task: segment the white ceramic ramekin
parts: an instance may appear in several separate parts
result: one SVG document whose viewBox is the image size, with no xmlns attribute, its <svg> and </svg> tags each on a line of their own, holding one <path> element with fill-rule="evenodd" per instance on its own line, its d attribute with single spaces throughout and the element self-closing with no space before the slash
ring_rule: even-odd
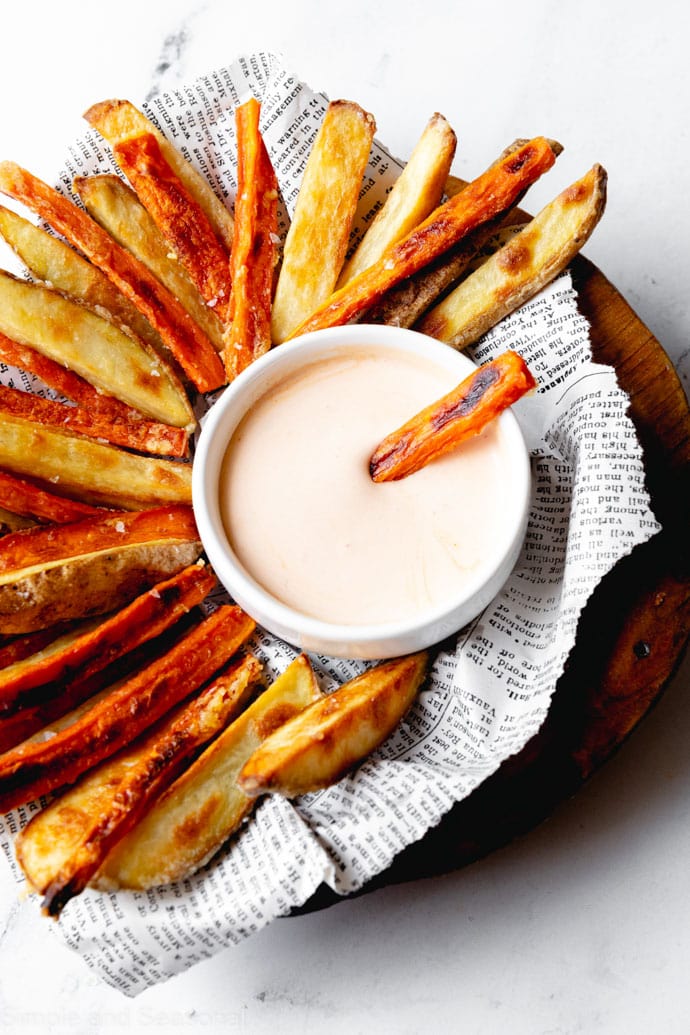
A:
<svg viewBox="0 0 690 1035">
<path fill-rule="evenodd" d="M 507 532 L 478 571 L 475 580 L 448 605 L 421 613 L 411 622 L 376 625 L 343 625 L 326 622 L 300 613 L 269 594 L 238 561 L 226 537 L 220 510 L 219 483 L 224 455 L 233 432 L 247 411 L 271 388 L 304 365 L 335 356 L 352 347 L 364 346 L 413 353 L 455 372 L 459 383 L 475 366 L 466 356 L 418 332 L 385 326 L 359 324 L 315 332 L 276 347 L 253 364 L 231 383 L 204 420 L 193 467 L 193 505 L 199 532 L 211 565 L 233 599 L 263 627 L 303 650 L 339 657 L 382 659 L 422 650 L 456 632 L 480 613 L 504 584 L 518 557 L 525 534 L 530 500 L 530 469 L 528 453 L 518 423 L 509 410 L 500 416 L 503 444 L 509 451 L 514 485 L 506 527 Z"/>
</svg>

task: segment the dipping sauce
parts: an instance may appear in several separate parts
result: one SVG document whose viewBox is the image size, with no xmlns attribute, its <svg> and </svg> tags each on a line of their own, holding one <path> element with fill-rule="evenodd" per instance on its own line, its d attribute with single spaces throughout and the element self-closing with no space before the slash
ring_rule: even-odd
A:
<svg viewBox="0 0 690 1035">
<path fill-rule="evenodd" d="M 276 599 L 302 613 L 329 623 L 355 625 L 405 622 L 449 605 L 486 574 L 486 565 L 511 535 L 509 498 L 514 484 L 510 458 L 498 421 L 452 453 L 400 481 L 374 484 L 369 475 L 369 458 L 380 440 L 424 407 L 449 391 L 462 378 L 423 358 L 373 347 L 353 347 L 346 356 L 319 360 L 286 377 L 260 397 L 234 431 L 223 459 L 220 482 L 221 517 L 229 543 L 248 574 Z"/>
</svg>

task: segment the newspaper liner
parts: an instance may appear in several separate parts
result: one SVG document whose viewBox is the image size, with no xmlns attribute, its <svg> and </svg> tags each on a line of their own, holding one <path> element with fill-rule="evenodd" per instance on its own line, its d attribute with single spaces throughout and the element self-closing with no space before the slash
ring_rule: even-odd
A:
<svg viewBox="0 0 690 1035">
<path fill-rule="evenodd" d="M 388 866 L 397 852 L 419 838 L 539 729 L 574 639 L 580 612 L 598 582 L 621 558 L 658 530 L 645 489 L 642 454 L 613 370 L 592 361 L 586 320 L 578 311 L 570 277 L 566 274 L 491 332 L 472 351 L 480 362 L 510 347 L 519 350 L 539 380 L 540 392 L 517 406 L 532 456 L 533 496 L 525 546 L 509 582 L 484 612 L 436 657 L 429 682 L 403 723 L 371 759 L 334 787 L 290 803 L 276 796 L 264 799 L 236 837 L 202 871 L 177 885 L 144 893 L 107 894 L 88 891 L 69 904 L 55 929 L 105 981 L 131 996 L 240 940 L 305 902 L 323 881 L 340 895 L 355 890 Z M 148 103 L 145 110 L 232 205 L 236 188 L 233 110 L 250 92 L 262 101 L 262 127 L 288 212 L 292 212 L 306 159 L 328 101 L 289 73 L 275 54 L 257 53 L 201 78 L 187 88 L 165 93 Z M 365 177 L 352 242 L 360 238 L 402 167 L 377 141 Z M 69 194 L 72 176 L 114 170 L 107 146 L 90 130 L 72 148 L 58 184 Z M 0 845 L 11 867 L 7 882 L 22 883 L 12 850 L 13 836 L 41 805 L 32 802 L 0 819 Z M 251 646 L 265 663 L 269 679 L 284 669 L 297 652 L 261 630 Z M 361 663 L 315 658 L 323 686 L 328 690 L 363 670 Z M 36 379 L 0 364 L 0 381 L 44 393 Z"/>
</svg>

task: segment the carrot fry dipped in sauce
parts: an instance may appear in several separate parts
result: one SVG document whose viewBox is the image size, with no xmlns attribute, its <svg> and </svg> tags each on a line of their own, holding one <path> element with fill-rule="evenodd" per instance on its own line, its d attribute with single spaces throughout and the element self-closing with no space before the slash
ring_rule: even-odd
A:
<svg viewBox="0 0 690 1035">
<path fill-rule="evenodd" d="M 417 471 L 433 460 L 454 449 L 461 443 L 478 434 L 499 414 L 536 386 L 536 382 L 522 358 L 514 352 L 508 352 L 485 364 L 462 381 L 453 391 L 423 410 L 380 443 L 370 459 L 370 475 L 377 482 L 397 480 Z"/>
</svg>

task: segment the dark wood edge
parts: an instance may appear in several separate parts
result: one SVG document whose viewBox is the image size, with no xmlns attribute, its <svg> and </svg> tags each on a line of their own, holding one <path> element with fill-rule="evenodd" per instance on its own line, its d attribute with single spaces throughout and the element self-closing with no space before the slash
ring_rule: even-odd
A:
<svg viewBox="0 0 690 1035">
<path fill-rule="evenodd" d="M 672 365 L 658 342 L 604 275 L 581 255 L 570 265 L 581 309 L 590 322 L 594 358 L 614 366 L 620 383 L 631 399 L 630 412 L 644 451 L 648 490 L 663 530 L 624 559 L 600 583 L 581 616 L 577 642 L 555 692 L 549 715 L 541 730 L 529 743 L 416 843 L 403 850 L 386 870 L 355 894 L 365 894 L 380 887 L 451 872 L 483 856 L 533 828 L 552 813 L 560 803 L 575 794 L 591 775 L 618 749 L 659 698 L 679 665 L 690 636 L 690 552 L 686 541 L 690 503 L 690 414 L 686 397 Z M 344 900 L 323 885 L 298 912 L 314 911 Z"/>
</svg>

